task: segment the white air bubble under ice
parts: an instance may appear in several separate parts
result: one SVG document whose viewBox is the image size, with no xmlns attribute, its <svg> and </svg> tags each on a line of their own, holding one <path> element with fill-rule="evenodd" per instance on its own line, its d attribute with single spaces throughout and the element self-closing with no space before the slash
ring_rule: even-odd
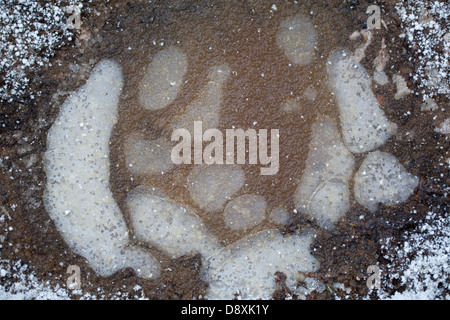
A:
<svg viewBox="0 0 450 320">
<path fill-rule="evenodd" d="M 211 267 L 204 278 L 209 281 L 208 291 L 206 297 L 208 299 L 234 299 L 236 293 L 240 299 L 272 299 L 271 294 L 276 290 L 275 274 L 278 270 L 287 276 L 286 283 L 292 290 L 296 287 L 298 272 L 315 272 L 320 264 L 309 252 L 309 247 L 314 236 L 312 232 L 284 236 L 277 230 L 266 230 L 245 238 L 224 249 L 220 253 L 208 258 Z"/>
<path fill-rule="evenodd" d="M 362 164 L 355 176 L 354 181 L 354 192 L 356 200 L 362 205 L 372 212 L 376 210 L 379 203 L 387 205 L 393 205 L 405 202 L 413 192 L 418 183 L 418 178 L 407 172 L 394 156 L 388 153 L 378 151 L 374 151 L 369 154 Z"/>
<path fill-rule="evenodd" d="M 328 70 L 330 86 L 335 94 L 339 109 L 341 122 L 342 134 L 347 147 L 352 153 L 360 153 L 370 151 L 384 144 L 391 136 L 395 130 L 395 125 L 388 121 L 375 96 L 371 88 L 371 79 L 364 68 L 357 62 L 352 57 L 350 52 L 346 50 L 337 50 L 330 57 L 328 63 Z"/>
<path fill-rule="evenodd" d="M 218 128 L 220 119 L 220 109 L 223 98 L 223 87 L 231 72 L 230 68 L 226 65 L 221 65 L 212 67 L 209 72 L 208 81 L 198 94 L 197 98 L 193 102 L 193 103 L 187 106 L 183 114 L 174 119 L 172 127 L 188 129 L 192 134 L 194 121 L 202 121 L 203 130 L 214 128 Z"/>
<path fill-rule="evenodd" d="M 193 253 L 199 253 L 203 256 L 210 256 L 219 249 L 218 240 L 208 233 L 200 218 L 191 210 L 177 203 L 170 200 L 160 192 L 143 187 L 140 187 L 130 192 L 127 198 L 127 205 L 134 230 L 139 240 L 149 243 L 154 246 L 158 247 L 168 253 L 172 258 L 176 258 Z"/>
<path fill-rule="evenodd" d="M 170 47 L 163 49 L 156 54 L 149 65 L 143 78 L 140 85 L 140 91 L 139 100 L 142 106 L 148 110 L 159 110 L 171 104 L 177 97 L 188 67 L 188 61 L 186 56 L 181 49 L 175 46 L 170 46 Z"/>
</svg>

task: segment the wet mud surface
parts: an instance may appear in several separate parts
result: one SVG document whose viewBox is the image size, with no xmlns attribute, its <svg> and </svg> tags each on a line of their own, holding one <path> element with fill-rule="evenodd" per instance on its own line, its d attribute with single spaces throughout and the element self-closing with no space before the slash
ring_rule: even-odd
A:
<svg viewBox="0 0 450 320">
<path fill-rule="evenodd" d="M 125 165 L 123 136 L 138 132 L 150 138 L 168 135 L 164 129 L 196 96 L 206 81 L 210 67 L 225 62 L 238 73 L 232 75 L 224 94 L 220 131 L 234 126 L 244 128 L 280 128 L 280 172 L 275 176 L 259 176 L 259 166 L 243 165 L 248 184 L 239 192 L 264 195 L 269 210 L 280 205 L 291 211 L 294 207 L 292 199 L 308 153 L 311 123 L 320 115 L 338 116 L 326 79 L 326 60 L 335 49 L 341 47 L 354 51 L 363 42 L 348 39 L 352 33 L 367 27 L 366 1 L 312 1 L 287 4 L 283 1 L 156 1 L 149 5 L 141 1 L 111 1 L 107 4 L 89 4 L 90 11 L 82 15 L 83 24 L 72 45 L 57 50 L 51 67 L 36 74 L 32 82 L 32 91 L 42 91 L 40 97 L 23 102 L 2 103 L 0 118 L 0 155 L 4 160 L 0 165 L 0 204 L 13 218 L 8 224 L 13 228 L 3 236 L 2 259 L 21 260 L 32 267 L 38 278 L 66 287 L 68 265 L 79 265 L 82 271 L 82 290 L 102 298 L 116 297 L 118 290 L 131 298 L 143 294 L 150 299 L 198 299 L 205 295 L 207 284 L 201 278 L 201 259 L 199 255 L 187 256 L 174 260 L 154 249 L 153 253 L 162 264 L 162 274 L 158 280 L 145 280 L 137 277 L 131 269 L 125 269 L 106 279 L 95 274 L 84 259 L 71 251 L 47 214 L 42 201 L 46 178 L 43 169 L 42 156 L 46 149 L 46 134 L 66 96 L 85 82 L 93 66 L 103 58 L 113 58 L 121 64 L 125 75 L 125 85 L 120 103 L 119 118 L 111 142 L 111 181 L 113 194 L 123 213 L 126 194 L 138 185 L 147 184 L 159 187 L 171 197 L 182 203 L 195 207 L 189 198 L 185 183 L 190 168 L 182 167 L 161 176 L 132 179 Z M 280 229 L 287 234 L 306 227 L 316 229 L 317 236 L 311 247 L 312 253 L 320 262 L 319 272 L 303 276 L 316 278 L 326 286 L 326 291 L 312 293 L 307 299 L 360 298 L 369 293 L 366 283 L 368 266 L 377 264 L 381 267 L 392 262 L 385 260 L 379 241 L 389 237 L 399 242 L 405 231 L 412 230 L 431 208 L 439 215 L 448 210 L 450 199 L 441 186 L 450 184 L 448 166 L 442 165 L 450 146 L 449 140 L 434 131 L 436 123 L 440 123 L 449 115 L 440 109 L 431 114 L 420 111 L 421 97 L 411 94 L 398 101 L 394 99 L 395 83 L 375 88 L 375 94 L 389 120 L 398 125 L 397 134 L 379 149 L 393 154 L 409 172 L 419 177 L 419 185 L 406 204 L 381 208 L 372 214 L 352 199 L 352 207 L 338 223 L 332 232 L 318 227 L 314 220 L 301 215 Z M 142 113 L 136 100 L 138 82 L 151 58 L 161 47 L 176 44 L 183 48 L 191 63 L 180 95 L 172 107 L 150 113 Z M 383 19 L 388 27 L 376 31 L 361 64 L 372 71 L 372 62 L 379 53 L 381 40 L 385 37 L 391 58 L 384 69 L 389 77 L 396 74 L 404 75 L 411 90 L 417 85 L 410 79 L 415 65 L 408 59 L 415 54 L 397 37 L 402 31 L 391 1 L 380 2 Z M 275 42 L 278 26 L 283 19 L 297 13 L 307 14 L 315 26 L 318 36 L 316 59 L 306 67 L 292 67 Z M 316 101 L 301 104 L 302 119 L 279 111 L 284 101 L 294 92 L 301 92 L 311 86 L 319 93 Z M 223 222 L 204 213 L 202 217 L 210 231 L 225 245 L 243 237 L 242 233 L 224 228 Z M 281 272 L 277 276 L 278 290 L 273 294 L 274 299 L 301 298 L 288 292 Z M 439 106 L 449 105 L 448 97 L 441 95 L 434 98 Z M 342 283 L 349 293 L 335 288 L 335 283 Z M 273 226 L 269 221 L 255 227 L 263 229 Z M 9 278 L 0 278 L 1 284 L 7 288 Z M 357 168 L 364 158 L 363 154 L 356 157 Z M 270 10 L 275 3 L 277 11 Z"/>
</svg>

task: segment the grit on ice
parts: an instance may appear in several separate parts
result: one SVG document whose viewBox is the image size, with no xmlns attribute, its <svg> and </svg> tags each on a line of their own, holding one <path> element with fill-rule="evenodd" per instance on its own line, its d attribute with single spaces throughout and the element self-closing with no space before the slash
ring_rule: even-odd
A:
<svg viewBox="0 0 450 320">
<path fill-rule="evenodd" d="M 270 134 L 270 157 L 269 154 L 267 129 L 258 129 L 258 135 L 255 129 L 247 129 L 244 133 L 244 129 L 226 129 L 226 149 L 225 164 L 235 164 L 235 141 L 237 141 L 236 149 L 237 157 L 237 164 L 245 164 L 246 156 L 246 147 L 245 138 L 248 137 L 248 144 L 249 164 L 257 164 L 258 157 L 261 165 L 271 165 L 260 169 L 260 175 L 273 175 L 277 173 L 279 169 L 279 129 L 271 129 Z M 194 164 L 213 164 L 224 164 L 223 149 L 224 151 L 223 136 L 221 131 L 217 129 L 208 129 L 203 133 L 203 129 L 202 121 L 194 121 L 193 139 L 194 153 Z M 192 164 L 192 141 L 190 132 L 184 128 L 178 128 L 172 132 L 171 140 L 179 143 L 172 148 L 171 157 L 174 164 Z M 203 151 L 203 142 L 211 142 L 206 146 Z"/>
</svg>

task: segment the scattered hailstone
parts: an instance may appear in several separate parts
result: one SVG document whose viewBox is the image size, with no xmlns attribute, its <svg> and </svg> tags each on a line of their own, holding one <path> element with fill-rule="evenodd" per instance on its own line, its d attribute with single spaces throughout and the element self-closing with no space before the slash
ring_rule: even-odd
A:
<svg viewBox="0 0 450 320">
<path fill-rule="evenodd" d="M 62 0 L 42 2 L 36 1 L 0 1 L 0 76 L 2 80 L 0 87 L 0 99 L 11 101 L 14 97 L 19 99 L 29 94 L 28 87 L 30 83 L 30 73 L 43 68 L 49 64 L 49 58 L 53 55 L 55 50 L 71 40 L 72 32 L 68 29 L 63 20 L 65 13 Z"/>
<path fill-rule="evenodd" d="M 450 33 L 449 29 L 450 3 L 446 1 L 410 0 L 403 1 L 399 1 L 395 7 L 402 21 L 401 28 L 406 32 L 402 35 L 407 41 L 410 48 L 414 48 L 414 57 L 416 69 L 413 73 L 413 80 L 417 81 L 424 99 L 440 94 L 450 94 L 450 85 L 448 78 L 450 55 Z"/>
</svg>

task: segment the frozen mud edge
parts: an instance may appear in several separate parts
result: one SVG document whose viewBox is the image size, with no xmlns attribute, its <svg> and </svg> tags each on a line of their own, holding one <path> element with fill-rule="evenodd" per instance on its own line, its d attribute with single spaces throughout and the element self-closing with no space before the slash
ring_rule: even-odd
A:
<svg viewBox="0 0 450 320">
<path fill-rule="evenodd" d="M 123 82 L 120 67 L 113 61 L 106 60 L 99 63 L 94 69 L 85 85 L 71 95 L 62 106 L 58 117 L 49 131 L 45 156 L 45 170 L 47 177 L 47 182 L 44 200 L 48 212 L 64 239 L 73 250 L 87 259 L 92 267 L 99 275 L 107 276 L 124 267 L 132 267 L 140 277 L 151 278 L 159 275 L 159 263 L 148 253 L 138 248 L 128 246 L 129 237 L 127 227 L 119 209 L 112 196 L 109 181 L 109 141 L 113 127 L 117 120 L 118 104 Z"/>
</svg>

